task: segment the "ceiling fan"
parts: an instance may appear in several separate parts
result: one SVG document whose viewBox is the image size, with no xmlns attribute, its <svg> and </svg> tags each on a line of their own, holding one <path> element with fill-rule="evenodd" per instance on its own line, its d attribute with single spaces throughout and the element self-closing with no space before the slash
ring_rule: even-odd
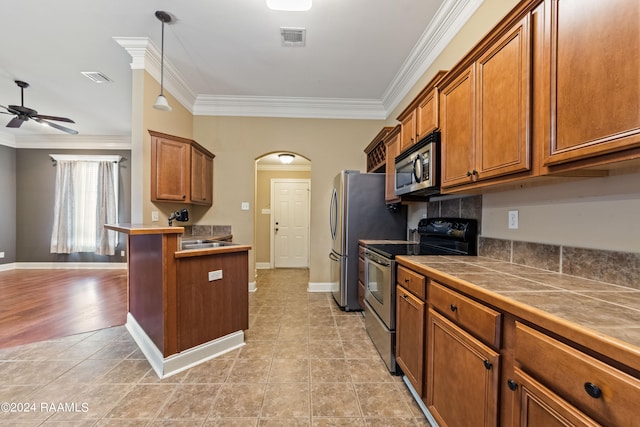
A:
<svg viewBox="0 0 640 427">
<path fill-rule="evenodd" d="M 10 105 L 7 107 L 0 105 L 3 108 L 8 112 L 0 111 L 0 113 L 13 115 L 17 116 L 10 120 L 6 127 L 13 128 L 18 128 L 26 121 L 31 119 L 41 124 L 46 125 L 64 132 L 71 134 L 78 134 L 78 131 L 68 128 L 52 122 L 50 120 L 71 123 L 75 123 L 74 121 L 68 118 L 44 115 L 39 114 L 36 110 L 24 106 L 24 89 L 29 87 L 29 84 L 23 81 L 16 80 L 15 83 L 20 87 L 21 93 L 21 105 Z"/>
</svg>

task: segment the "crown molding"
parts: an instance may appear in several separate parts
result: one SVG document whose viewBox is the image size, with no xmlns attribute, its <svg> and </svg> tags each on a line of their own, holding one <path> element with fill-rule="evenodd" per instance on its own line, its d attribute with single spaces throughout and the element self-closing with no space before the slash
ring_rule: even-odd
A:
<svg viewBox="0 0 640 427">
<path fill-rule="evenodd" d="M 402 101 L 455 36 L 485 0 L 445 0 L 392 81 L 383 94 L 381 99 L 366 99 L 287 97 L 241 96 L 213 95 L 196 94 L 179 72 L 165 56 L 165 88 L 193 115 L 301 118 L 385 120 Z M 132 56 L 131 69 L 145 69 L 155 80 L 160 81 L 160 62 L 161 52 L 148 37 L 114 37 L 112 38 Z"/>
<path fill-rule="evenodd" d="M 426 72 L 436 59 L 485 0 L 445 0 L 401 67 L 397 74 L 383 94 L 381 101 L 388 117 Z"/>
<path fill-rule="evenodd" d="M 308 118 L 335 119 L 360 119 L 383 120 L 388 116 L 380 100 L 370 99 L 322 98 L 300 97 L 273 97 L 251 96 L 232 96 L 198 95 L 193 111 L 194 115 L 235 116 L 267 117 Z"/>
<path fill-rule="evenodd" d="M 49 135 L 45 136 L 30 135 L 24 137 L 16 138 L 16 144 L 15 148 L 22 149 L 63 149 L 86 150 L 132 150 L 131 136 L 84 136 Z"/>
<path fill-rule="evenodd" d="M 132 70 L 138 69 L 142 69 L 148 72 L 156 81 L 160 82 L 161 76 L 161 51 L 148 37 L 113 37 L 114 41 L 126 50 L 132 58 L 130 65 Z M 196 93 L 182 76 L 175 66 L 165 56 L 164 61 L 164 89 L 170 93 L 173 97 L 189 111 L 193 114 L 193 107 L 196 100 Z"/>
</svg>

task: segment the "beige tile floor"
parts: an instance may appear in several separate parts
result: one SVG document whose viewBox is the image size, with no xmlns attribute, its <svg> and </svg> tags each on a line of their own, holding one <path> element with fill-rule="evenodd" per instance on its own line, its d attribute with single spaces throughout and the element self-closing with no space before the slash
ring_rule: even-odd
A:
<svg viewBox="0 0 640 427">
<path fill-rule="evenodd" d="M 43 425 L 76 426 L 415 426 L 428 426 L 427 422 L 400 378 L 389 374 L 364 330 L 362 314 L 341 312 L 328 293 L 307 293 L 308 270 L 260 270 L 257 280 L 258 291 L 250 295 L 250 325 L 244 347 L 164 380 L 159 380 L 123 326 L 59 339 L 0 350 L 0 425 L 30 426 Z"/>
</svg>

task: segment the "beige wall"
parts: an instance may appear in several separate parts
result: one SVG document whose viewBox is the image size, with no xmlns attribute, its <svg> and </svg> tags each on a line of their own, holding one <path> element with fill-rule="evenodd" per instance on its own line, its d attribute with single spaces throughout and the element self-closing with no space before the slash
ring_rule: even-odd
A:
<svg viewBox="0 0 640 427">
<path fill-rule="evenodd" d="M 329 267 L 328 256 L 331 246 L 328 224 L 328 214 L 331 186 L 334 177 L 341 169 L 355 169 L 362 170 L 367 166 L 363 149 L 380 130 L 383 122 L 370 120 L 349 120 L 219 117 L 195 116 L 194 121 L 194 138 L 216 155 L 214 166 L 214 206 L 199 219 L 201 223 L 231 225 L 235 242 L 254 244 L 254 207 L 247 211 L 242 211 L 240 207 L 243 200 L 252 203 L 255 199 L 255 160 L 267 153 L 285 151 L 296 153 L 311 161 L 310 264 L 310 282 L 329 282 Z M 250 251 L 250 269 L 255 266 L 255 251 Z"/>
<path fill-rule="evenodd" d="M 256 263 L 269 263 L 271 254 L 270 235 L 270 215 L 261 213 L 263 209 L 271 209 L 271 180 L 276 178 L 283 179 L 311 179 L 311 171 L 260 170 L 256 172 L 256 193 L 255 216 L 255 243 L 254 247 L 255 251 Z"/>
</svg>

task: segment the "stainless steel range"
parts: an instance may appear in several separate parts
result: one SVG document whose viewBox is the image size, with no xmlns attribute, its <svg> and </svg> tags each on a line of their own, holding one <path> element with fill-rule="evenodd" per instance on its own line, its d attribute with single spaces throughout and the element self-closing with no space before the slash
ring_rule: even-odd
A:
<svg viewBox="0 0 640 427">
<path fill-rule="evenodd" d="M 396 273 L 395 257 L 399 255 L 442 255 L 453 256 L 477 254 L 477 222 L 472 219 L 444 218 L 421 219 L 418 225 L 419 242 L 389 243 L 380 243 L 367 245 L 364 252 L 365 266 L 365 326 L 368 333 L 390 372 L 396 374 L 400 373 L 395 361 L 395 339 Z"/>
</svg>

